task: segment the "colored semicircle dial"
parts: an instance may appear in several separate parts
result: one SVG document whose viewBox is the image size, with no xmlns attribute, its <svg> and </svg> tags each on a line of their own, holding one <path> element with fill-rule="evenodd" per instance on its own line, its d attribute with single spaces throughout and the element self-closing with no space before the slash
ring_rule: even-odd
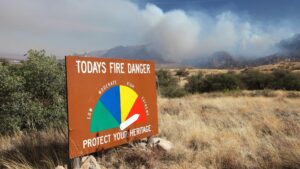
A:
<svg viewBox="0 0 300 169">
<path fill-rule="evenodd" d="M 133 124 L 140 123 L 146 123 L 146 115 L 144 105 L 142 100 L 134 90 L 126 86 L 119 85 L 111 88 L 106 91 L 99 99 L 94 108 L 90 125 L 90 132 L 94 133 L 97 132 L 114 128 L 120 128 L 122 130 Z"/>
</svg>

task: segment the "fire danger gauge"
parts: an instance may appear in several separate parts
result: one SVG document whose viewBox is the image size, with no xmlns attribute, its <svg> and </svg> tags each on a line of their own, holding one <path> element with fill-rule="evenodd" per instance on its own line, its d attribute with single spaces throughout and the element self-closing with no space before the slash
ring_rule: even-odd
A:
<svg viewBox="0 0 300 169">
<path fill-rule="evenodd" d="M 155 72 L 154 63 L 150 61 L 141 61 L 133 60 L 98 58 L 88 57 L 66 56 L 67 86 L 69 134 L 69 154 L 70 158 L 76 157 L 110 148 L 156 134 L 158 133 L 157 118 L 156 90 L 155 77 Z"/>
<path fill-rule="evenodd" d="M 113 128 L 120 128 L 120 130 L 123 130 L 135 123 L 141 123 L 141 124 L 146 122 L 146 113 L 145 109 L 144 104 L 141 98 L 134 90 L 127 86 L 119 85 L 112 87 L 105 92 L 100 98 L 97 103 L 94 109 L 91 121 L 90 132 L 97 132 Z"/>
</svg>

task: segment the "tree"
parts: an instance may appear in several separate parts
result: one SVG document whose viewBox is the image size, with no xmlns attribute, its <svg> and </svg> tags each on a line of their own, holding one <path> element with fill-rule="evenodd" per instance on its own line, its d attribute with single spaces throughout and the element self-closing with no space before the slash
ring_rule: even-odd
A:
<svg viewBox="0 0 300 169">
<path fill-rule="evenodd" d="M 201 89 L 203 86 L 203 75 L 200 71 L 197 75 L 193 75 L 187 79 L 188 81 L 185 86 L 185 88 L 188 92 L 192 93 L 196 93 L 201 91 Z"/>
<path fill-rule="evenodd" d="M 163 70 L 162 69 L 156 72 L 156 73 L 158 81 L 159 86 L 159 90 L 162 95 L 166 97 L 181 97 L 185 95 L 186 94 L 185 90 L 178 85 L 178 79 L 177 79 L 171 75 L 171 74 L 169 71 Z"/>
<path fill-rule="evenodd" d="M 245 86 L 248 90 L 259 90 L 271 88 L 273 87 L 269 84 L 274 80 L 274 76 L 273 78 L 272 74 L 263 73 L 255 70 L 247 70 L 249 71 L 242 72 L 240 76 L 241 79 Z"/>
<path fill-rule="evenodd" d="M 276 70 L 271 74 L 273 75 L 275 80 L 274 80 L 270 82 L 273 88 L 273 89 L 277 89 L 294 90 L 300 90 L 300 74 L 298 73 L 294 73 L 287 70 Z"/>
<path fill-rule="evenodd" d="M 5 134 L 21 131 L 25 131 L 40 130 L 52 127 L 56 128 L 57 127 L 66 126 L 66 122 L 65 83 L 64 66 L 58 63 L 55 57 L 45 55 L 45 51 L 30 50 L 28 53 L 28 59 L 19 65 L 4 65 L 0 62 L 0 90 L 1 96 L 0 100 L 1 104 L 0 110 L 1 112 L 0 117 L 0 133 Z"/>
</svg>

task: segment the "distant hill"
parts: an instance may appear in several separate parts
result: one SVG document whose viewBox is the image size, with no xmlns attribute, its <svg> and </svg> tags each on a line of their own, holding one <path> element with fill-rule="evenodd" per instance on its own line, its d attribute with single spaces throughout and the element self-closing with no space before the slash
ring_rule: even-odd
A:
<svg viewBox="0 0 300 169">
<path fill-rule="evenodd" d="M 277 44 L 277 47 L 281 49 L 281 52 L 277 53 L 267 56 L 259 58 L 252 60 L 251 59 L 249 63 L 246 63 L 250 65 L 248 66 L 257 66 L 262 65 L 275 64 L 284 61 L 290 61 L 295 62 L 300 61 L 300 34 L 297 34 L 293 36 L 293 37 L 285 39 L 281 41 Z"/>
<path fill-rule="evenodd" d="M 286 62 L 284 61 L 293 62 L 299 62 L 300 60 L 300 53 L 296 52 L 277 53 L 275 54 L 270 55 L 258 58 L 253 58 L 255 59 L 249 58 L 235 57 L 226 52 L 221 51 L 223 52 L 217 52 L 205 58 L 200 58 L 195 61 L 189 63 L 194 63 L 193 66 L 201 68 L 206 68 L 223 69 L 242 68 L 259 66 L 264 65 L 276 64 L 280 62 Z"/>
<path fill-rule="evenodd" d="M 245 58 L 239 57 L 235 57 L 224 51 L 216 52 L 209 56 L 205 58 L 200 58 L 196 60 L 190 61 L 188 62 L 194 64 L 194 66 L 202 68 L 215 68 L 219 69 L 226 68 L 238 68 L 253 67 L 263 65 L 278 64 L 276 63 L 288 61 L 289 62 L 299 62 L 300 60 L 300 34 L 297 34 L 292 37 L 285 39 L 281 40 L 276 46 L 280 49 L 280 52 L 272 54 L 267 56 L 256 58 L 250 58 L 252 57 Z"/>
<path fill-rule="evenodd" d="M 239 66 L 239 61 L 237 60 L 232 56 L 228 53 L 223 51 L 221 52 L 217 52 L 210 56 L 206 58 L 200 58 L 195 60 L 191 60 L 187 59 L 186 62 L 182 63 L 175 63 L 167 60 L 162 56 L 156 52 L 145 45 L 141 45 L 137 46 L 118 46 L 108 50 L 103 50 L 93 51 L 86 54 L 84 55 L 101 57 L 116 58 L 134 59 L 141 60 L 155 60 L 158 65 L 158 67 L 177 67 L 192 66 L 206 68 L 233 68 Z"/>
<path fill-rule="evenodd" d="M 200 57 L 191 59 L 187 58 L 182 62 L 172 62 L 168 60 L 163 56 L 158 53 L 150 48 L 146 45 L 128 46 L 118 46 L 108 50 L 99 50 L 90 52 L 85 55 L 101 57 L 118 58 L 134 59 L 143 60 L 155 60 L 159 67 L 189 67 L 189 66 L 201 68 L 231 69 L 236 68 L 254 67 L 256 66 L 274 64 L 284 61 L 300 61 L 300 34 L 296 34 L 295 36 L 283 40 L 278 43 L 277 46 L 281 51 L 280 53 L 276 53 L 266 56 L 257 58 L 253 58 L 249 57 L 245 58 L 234 56 L 227 52 L 223 51 L 216 52 L 209 56 L 205 57 Z"/>
<path fill-rule="evenodd" d="M 300 52 L 289 51 L 282 53 L 278 53 L 263 57 L 253 59 L 249 58 L 234 57 L 234 56 L 225 51 L 216 52 L 211 55 L 207 57 L 201 57 L 194 59 L 187 59 L 182 63 L 175 63 L 167 60 L 162 56 L 153 50 L 152 50 L 145 45 L 141 45 L 137 46 L 118 46 L 108 50 L 99 50 L 90 52 L 84 55 L 100 57 L 117 58 L 131 59 L 138 60 L 155 60 L 159 67 L 178 67 L 191 66 L 201 68 L 227 69 L 251 67 L 263 65 L 275 64 L 282 61 L 300 61 Z"/>
<path fill-rule="evenodd" d="M 19 54 L 13 53 L 0 52 L 0 58 L 1 58 L 9 60 L 25 60 L 27 57 L 23 55 Z"/>
<path fill-rule="evenodd" d="M 286 54 L 275 54 L 260 58 L 254 59 L 255 60 L 250 60 L 247 62 L 245 62 L 243 66 L 251 66 L 249 67 L 264 65 L 275 64 L 284 61 L 300 61 L 300 55 L 298 54 L 288 53 L 284 53 Z"/>
<path fill-rule="evenodd" d="M 297 34 L 289 38 L 281 40 L 277 45 L 278 47 L 282 49 L 283 52 L 288 53 L 293 53 L 296 54 L 297 52 L 299 56 L 300 50 L 300 34 Z"/>
<path fill-rule="evenodd" d="M 26 59 L 27 57 L 23 55 L 18 54 L 8 53 L 0 52 L 0 62 L 4 61 L 4 60 L 12 64 L 19 64 L 21 61 Z"/>
<path fill-rule="evenodd" d="M 189 64 L 193 64 L 193 66 L 201 68 L 215 68 L 219 69 L 228 68 L 234 68 L 239 66 L 239 61 L 233 57 L 233 56 L 228 53 L 224 51 L 219 51 L 221 52 L 216 52 L 211 55 L 207 57 L 202 57 L 195 60 L 189 61 L 187 61 L 191 63 Z"/>
<path fill-rule="evenodd" d="M 105 50 L 93 51 L 88 53 L 85 55 L 101 57 L 116 58 L 121 58 L 139 60 L 153 60 L 157 61 L 155 62 L 159 64 L 171 63 L 166 60 L 159 54 L 145 45 L 141 45 L 137 46 L 118 46 L 108 50 L 104 51 Z"/>
</svg>

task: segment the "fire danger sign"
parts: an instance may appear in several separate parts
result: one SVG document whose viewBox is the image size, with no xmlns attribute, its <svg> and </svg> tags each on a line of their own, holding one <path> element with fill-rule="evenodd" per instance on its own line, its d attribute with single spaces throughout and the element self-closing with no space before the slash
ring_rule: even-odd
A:
<svg viewBox="0 0 300 169">
<path fill-rule="evenodd" d="M 155 71 L 154 62 L 148 61 L 127 60 L 121 59 L 95 58 L 91 57 L 66 56 L 67 85 L 69 137 L 69 157 L 73 158 L 113 147 L 153 135 L 158 134 L 158 122 L 157 111 L 156 94 Z"/>
</svg>

